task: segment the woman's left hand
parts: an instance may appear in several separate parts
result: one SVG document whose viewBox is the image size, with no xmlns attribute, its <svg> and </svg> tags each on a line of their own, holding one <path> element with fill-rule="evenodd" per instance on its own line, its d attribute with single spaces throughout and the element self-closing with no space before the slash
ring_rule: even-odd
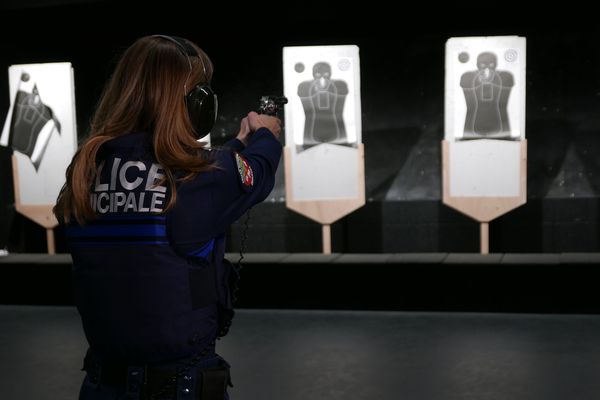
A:
<svg viewBox="0 0 600 400">
<path fill-rule="evenodd" d="M 240 130 L 236 138 L 242 142 L 247 147 L 250 134 L 251 133 L 247 117 L 245 117 L 241 120 L 240 125 Z"/>
</svg>

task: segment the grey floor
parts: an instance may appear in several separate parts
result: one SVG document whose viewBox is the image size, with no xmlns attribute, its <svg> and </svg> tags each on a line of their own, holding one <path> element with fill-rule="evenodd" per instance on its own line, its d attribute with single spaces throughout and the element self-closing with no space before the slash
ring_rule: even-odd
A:
<svg viewBox="0 0 600 400">
<path fill-rule="evenodd" d="M 600 315 L 558 315 L 323 311 L 239 310 L 230 335 L 220 341 L 220 352 L 232 365 L 235 388 L 231 392 L 232 400 L 248 400 L 395 399 L 418 400 L 534 400 L 600 400 Z M 83 373 L 79 370 L 86 345 L 75 308 L 69 307 L 28 306 L 0 306 L 0 400 L 36 399 L 76 399 Z"/>
</svg>

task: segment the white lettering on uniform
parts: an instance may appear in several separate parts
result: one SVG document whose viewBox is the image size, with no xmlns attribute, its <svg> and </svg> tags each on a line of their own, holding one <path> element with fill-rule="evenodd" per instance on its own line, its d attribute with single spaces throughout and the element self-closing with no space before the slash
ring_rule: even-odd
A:
<svg viewBox="0 0 600 400">
<path fill-rule="evenodd" d="M 89 198 L 93 209 L 102 214 L 109 212 L 162 212 L 164 207 L 164 201 L 166 197 L 167 187 L 158 183 L 165 178 L 160 164 L 153 163 L 148 167 L 142 161 L 126 161 L 122 163 L 121 158 L 115 157 L 112 163 L 110 177 L 110 182 L 101 183 L 101 174 L 106 165 L 105 161 L 100 162 L 95 181 L 94 191 Z M 129 179 L 136 177 L 132 181 L 128 181 L 128 171 L 132 168 L 136 168 L 135 173 L 129 173 Z M 118 185 L 122 187 L 121 191 L 116 191 Z M 135 192 L 142 187 L 146 190 Z M 142 173 L 147 170 L 147 174 Z"/>
<path fill-rule="evenodd" d="M 134 211 L 132 212 L 137 212 L 137 208 L 136 203 L 135 194 L 134 192 L 130 192 L 127 197 L 127 198 L 124 210 L 122 211 L 127 212 L 130 208 Z"/>
<path fill-rule="evenodd" d="M 114 198 L 116 207 L 119 208 L 117 207 L 121 206 L 125 204 L 126 197 L 125 193 L 121 192 L 116 192 Z"/>
<path fill-rule="evenodd" d="M 159 208 L 156 206 L 161 205 L 162 205 L 162 201 L 165 197 L 165 194 L 154 192 L 156 193 L 152 193 L 152 197 L 151 201 L 150 210 L 152 212 L 161 212 L 163 207 Z"/>
<path fill-rule="evenodd" d="M 150 208 L 142 206 L 144 205 L 144 200 L 146 192 L 141 192 L 140 195 L 139 201 L 139 205 L 138 212 L 146 212 L 150 211 Z"/>
<path fill-rule="evenodd" d="M 119 158 L 115 158 L 113 164 L 111 172 L 111 179 L 110 190 L 115 190 L 116 188 L 116 178 L 118 170 L 119 165 L 121 161 L 121 159 Z"/>
<path fill-rule="evenodd" d="M 109 196 L 107 192 L 100 192 L 102 193 L 98 194 L 97 203 L 97 208 L 100 213 L 107 213 L 109 210 L 110 204 L 107 204 L 106 207 L 103 207 L 101 203 L 101 200 L 104 198 L 108 200 L 109 200 Z"/>
<path fill-rule="evenodd" d="M 119 173 L 120 182 L 122 187 L 127 190 L 133 190 L 139 186 L 143 181 L 142 177 L 138 177 L 132 182 L 127 181 L 126 176 L 127 170 L 132 167 L 137 167 L 139 171 L 145 171 L 146 167 L 144 163 L 139 161 L 128 161 L 124 163 Z"/>
<path fill-rule="evenodd" d="M 108 183 L 101 184 L 100 181 L 101 174 L 106 161 L 102 161 L 99 166 L 97 171 L 94 191 L 96 192 L 100 192 L 108 190 Z"/>
<path fill-rule="evenodd" d="M 153 163 L 148 174 L 148 176 L 145 188 L 146 191 L 157 191 L 162 193 L 166 192 L 166 186 L 156 185 L 156 181 L 164 178 L 163 174 L 159 172 L 161 168 L 160 164 Z"/>
</svg>

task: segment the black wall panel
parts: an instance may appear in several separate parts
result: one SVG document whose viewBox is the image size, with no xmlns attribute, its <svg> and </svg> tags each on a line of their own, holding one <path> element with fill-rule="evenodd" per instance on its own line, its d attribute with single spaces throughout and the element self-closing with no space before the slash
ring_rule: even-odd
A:
<svg viewBox="0 0 600 400">
<path fill-rule="evenodd" d="M 180 35 L 194 40 L 212 57 L 216 70 L 213 85 L 220 98 L 220 116 L 212 138 L 217 145 L 235 135 L 240 118 L 256 106 L 259 95 L 282 93 L 281 47 L 291 45 L 358 44 L 361 58 L 363 139 L 366 151 L 367 205 L 333 225 L 333 248 L 341 252 L 478 252 L 478 227 L 475 222 L 441 204 L 440 143 L 443 136 L 444 42 L 451 36 L 519 35 L 527 37 L 527 72 L 528 204 L 491 223 L 491 250 L 497 252 L 524 252 L 599 251 L 600 173 L 600 39 L 593 12 L 577 6 L 520 10 L 515 2 L 474 6 L 404 5 L 398 10 L 382 2 L 355 5 L 307 3 L 205 3 L 193 6 L 177 0 L 158 5 L 136 2 L 124 4 L 110 1 L 54 1 L 30 0 L 0 5 L 0 117 L 3 123 L 9 105 L 7 69 L 12 64 L 61 61 L 71 61 L 75 68 L 78 134 L 83 139 L 95 104 L 120 52 L 141 35 L 160 33 Z M 246 250 L 265 252 L 307 252 L 320 250 L 320 226 L 285 209 L 283 177 L 280 171 L 274 191 L 266 202 L 253 209 Z M 9 149 L 0 148 L 0 247 L 16 252 L 44 252 L 45 232 L 14 212 Z M 231 228 L 229 251 L 238 249 L 243 223 L 239 222 Z M 59 251 L 66 251 L 59 237 Z"/>
</svg>

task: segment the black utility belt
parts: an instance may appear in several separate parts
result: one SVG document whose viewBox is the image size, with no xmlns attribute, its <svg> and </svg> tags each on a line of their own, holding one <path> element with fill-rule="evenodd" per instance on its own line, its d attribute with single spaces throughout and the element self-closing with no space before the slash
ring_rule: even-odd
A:
<svg viewBox="0 0 600 400">
<path fill-rule="evenodd" d="M 227 386 L 231 384 L 229 368 L 225 366 L 221 366 L 199 369 L 192 368 L 187 370 L 179 368 L 160 368 L 147 366 L 139 367 L 134 367 L 121 364 L 104 364 L 96 371 L 88 371 L 89 378 L 92 384 L 125 389 L 128 394 L 135 398 L 143 399 L 164 398 L 175 398 L 179 392 L 186 394 L 197 393 L 198 398 L 204 400 L 224 400 Z"/>
</svg>

